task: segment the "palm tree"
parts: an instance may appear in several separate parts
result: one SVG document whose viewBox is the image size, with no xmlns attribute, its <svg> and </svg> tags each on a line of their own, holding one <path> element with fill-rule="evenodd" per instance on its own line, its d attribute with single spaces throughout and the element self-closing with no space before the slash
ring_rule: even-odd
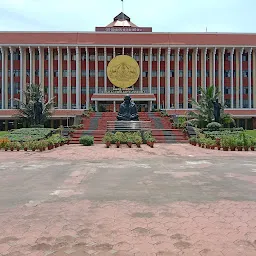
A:
<svg viewBox="0 0 256 256">
<path fill-rule="evenodd" d="M 44 94 L 42 89 L 40 85 L 34 84 L 30 84 L 26 86 L 26 90 L 22 92 L 23 94 L 24 102 L 20 101 L 19 99 L 15 99 L 19 104 L 19 112 L 17 116 L 19 118 L 23 120 L 24 121 L 26 121 L 29 126 L 34 125 L 35 125 L 35 110 L 34 106 L 37 101 L 41 102 L 42 104 L 42 114 L 40 120 L 40 125 L 42 125 L 49 119 L 51 115 L 51 111 L 54 103 L 54 98 L 50 99 L 46 103 L 44 99 Z"/>
<path fill-rule="evenodd" d="M 195 110 L 189 112 L 189 118 L 190 116 L 192 122 L 201 128 L 206 127 L 206 125 L 214 120 L 214 105 L 213 103 L 219 98 L 220 92 L 216 91 L 214 86 L 210 86 L 205 89 L 201 88 L 200 87 L 201 96 L 198 102 L 194 99 L 191 100 L 192 105 Z"/>
</svg>

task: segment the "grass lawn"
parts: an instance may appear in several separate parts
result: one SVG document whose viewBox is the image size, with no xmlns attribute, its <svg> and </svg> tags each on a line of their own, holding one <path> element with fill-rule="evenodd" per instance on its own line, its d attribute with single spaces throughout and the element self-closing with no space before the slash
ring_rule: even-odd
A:
<svg viewBox="0 0 256 256">
<path fill-rule="evenodd" d="M 2 137 L 8 134 L 8 131 L 0 131 L 0 137 Z"/>
<path fill-rule="evenodd" d="M 255 138 L 256 138 L 256 130 L 247 130 L 245 131 L 246 133 L 247 134 Z"/>
</svg>

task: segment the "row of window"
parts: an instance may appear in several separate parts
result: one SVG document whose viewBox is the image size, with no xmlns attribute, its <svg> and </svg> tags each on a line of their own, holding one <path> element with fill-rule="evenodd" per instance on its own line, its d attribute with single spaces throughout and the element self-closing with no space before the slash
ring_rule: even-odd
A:
<svg viewBox="0 0 256 256">
<path fill-rule="evenodd" d="M 225 70 L 224 72 L 224 76 L 228 78 L 229 77 L 231 77 L 231 70 Z M 20 70 L 13 70 L 13 76 L 16 77 L 20 77 Z M 242 76 L 244 77 L 248 77 L 249 73 L 247 69 L 242 71 Z M 90 70 L 89 73 L 89 77 L 95 77 L 95 70 Z M 98 73 L 98 77 L 104 77 L 104 70 L 99 70 Z M 63 70 L 62 76 L 64 77 L 68 77 L 68 72 L 67 70 Z M 157 71 L 153 70 L 151 73 L 152 78 L 153 77 L 157 77 Z M 71 77 L 76 77 L 76 70 L 71 70 Z M 170 77 L 175 77 L 175 72 L 174 70 L 170 70 Z M 147 77 L 149 76 L 149 72 L 147 71 L 143 71 L 143 77 Z M 86 70 L 82 70 L 81 73 L 81 77 L 86 77 Z M 184 73 L 184 71 L 183 70 L 179 70 L 179 77 L 183 77 Z M 48 78 L 49 72 L 48 70 L 44 70 L 44 76 Z M 58 77 L 58 71 L 54 69 L 53 74 L 54 77 Z M 160 73 L 160 77 L 165 77 L 165 71 L 161 70 Z M 192 70 L 188 70 L 188 77 L 192 77 Z M 197 77 L 201 77 L 201 71 L 197 69 Z M 26 76 L 30 77 L 30 70 L 26 70 Z M 35 70 L 35 76 L 39 77 L 39 70 Z M 210 77 L 210 71 L 206 70 L 206 77 Z M 219 71 L 215 69 L 215 76 L 218 77 L 219 75 Z M 233 77 L 236 77 L 236 70 L 233 70 Z M 11 74 L 11 72 L 9 69 L 8 71 L 8 75 L 10 78 Z M 0 78 L 2 75 L 2 70 L 0 70 Z M 251 76 L 253 75 L 253 71 L 251 71 Z"/>
<path fill-rule="evenodd" d="M 18 52 L 14 52 L 13 55 L 13 60 L 20 60 L 20 53 Z M 225 61 L 231 61 L 231 54 L 229 53 L 225 53 L 224 58 Z M 98 62 L 99 61 L 104 61 L 104 54 L 100 53 L 99 53 L 97 57 Z M 248 54 L 246 53 L 242 55 L 242 60 L 243 62 L 248 61 Z M 142 57 L 143 61 L 149 61 L 149 55 L 144 53 Z M 92 54 L 88 56 L 90 61 L 95 61 L 97 56 Z M 66 61 L 68 60 L 68 56 L 66 52 L 62 54 L 62 58 L 65 62 Z M 158 61 L 158 54 L 152 54 L 152 61 Z M 133 58 L 137 61 L 140 61 L 140 55 L 135 53 Z M 72 53 L 70 55 L 70 59 L 74 61 L 76 60 L 76 54 Z M 54 52 L 53 54 L 53 58 L 54 60 L 58 60 L 58 54 Z M 171 61 L 175 61 L 175 54 L 170 54 L 170 59 Z M 44 56 L 44 60 L 48 60 L 49 58 L 49 54 L 45 52 Z M 183 54 L 179 54 L 179 61 L 183 61 L 184 57 L 184 55 Z M 192 61 L 192 54 L 188 52 L 188 61 Z M 39 60 L 39 54 L 36 50 L 35 55 L 35 60 Z M 82 53 L 81 56 L 81 60 L 86 60 L 86 54 Z M 160 57 L 160 61 L 165 61 L 165 55 L 161 54 Z M 113 55 L 107 55 L 107 61 L 110 61 L 113 57 Z M 197 61 L 200 61 L 202 55 L 198 54 L 197 55 Z M 210 61 L 210 56 L 208 53 L 206 56 L 206 61 Z M 27 62 L 30 58 L 30 54 L 28 52 L 26 55 Z M 215 61 L 219 59 L 219 57 L 216 53 L 215 57 Z M 237 60 L 236 59 L 236 55 L 234 53 L 233 57 L 233 61 Z M 11 58 L 10 52 L 8 55 L 8 60 L 12 59 Z M 2 55 L 0 53 L 0 60 L 2 59 Z M 115 55 L 120 55 L 123 53 L 118 53 Z"/>
<path fill-rule="evenodd" d="M 15 82 L 14 84 L 13 91 L 14 94 L 19 94 L 20 90 L 20 84 Z M 226 86 L 224 88 L 224 94 L 227 95 L 231 95 L 231 88 Z M 249 93 L 249 88 L 247 87 L 243 87 L 243 93 L 244 95 L 248 95 Z M 67 86 L 63 86 L 62 88 L 62 92 L 63 94 L 67 94 L 68 92 Z M 95 87 L 90 87 L 89 89 L 89 93 L 91 94 L 95 93 Z M 71 87 L 71 92 L 72 94 L 76 94 L 76 87 L 74 86 Z M 175 87 L 171 86 L 170 89 L 170 94 L 175 94 Z M 157 94 L 157 87 L 152 87 L 152 90 L 151 90 L 153 94 Z M 165 89 L 164 87 L 160 87 L 160 94 L 164 94 L 165 93 Z M 56 86 L 55 85 L 53 89 L 55 94 L 58 94 L 58 87 Z M 184 88 L 183 87 L 179 87 L 179 94 L 183 94 L 184 90 Z M 81 89 L 81 93 L 84 94 L 86 93 L 86 87 L 82 87 Z M 188 94 L 192 94 L 192 87 L 190 86 L 188 86 Z M 11 90 L 10 85 L 9 83 L 8 89 L 8 93 L 11 94 Z M 145 87 L 143 90 L 146 94 L 148 92 L 148 88 Z M 102 93 L 104 92 L 104 89 L 99 88 L 99 92 Z M 236 94 L 236 87 L 234 87 L 233 90 L 233 94 Z M 253 93 L 253 88 L 251 88 L 251 93 Z M 199 92 L 199 86 L 198 88 L 198 94 Z M 1 87 L 0 89 L 0 94 L 1 92 Z M 49 89 L 48 87 L 45 88 Z M 240 87 L 239 90 L 240 92 Z"/>
</svg>

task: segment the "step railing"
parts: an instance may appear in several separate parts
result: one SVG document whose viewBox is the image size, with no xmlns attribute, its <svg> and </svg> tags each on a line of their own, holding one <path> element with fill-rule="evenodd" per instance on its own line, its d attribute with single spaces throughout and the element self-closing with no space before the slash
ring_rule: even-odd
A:
<svg viewBox="0 0 256 256">
<path fill-rule="evenodd" d="M 110 131 L 147 131 L 151 130 L 151 121 L 108 121 L 107 124 L 107 130 Z"/>
</svg>

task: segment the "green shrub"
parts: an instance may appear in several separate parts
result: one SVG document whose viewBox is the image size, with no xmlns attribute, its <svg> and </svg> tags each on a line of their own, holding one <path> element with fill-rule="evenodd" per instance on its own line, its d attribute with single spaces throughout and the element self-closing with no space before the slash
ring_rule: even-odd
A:
<svg viewBox="0 0 256 256">
<path fill-rule="evenodd" d="M 90 146 L 94 144 L 94 137 L 92 136 L 84 135 L 86 136 L 82 136 L 80 139 L 80 144 L 82 144 L 84 146 Z"/>
<path fill-rule="evenodd" d="M 207 125 L 207 129 L 210 131 L 219 131 L 219 130 L 222 126 L 220 123 L 216 122 L 212 122 L 208 124 Z"/>
<path fill-rule="evenodd" d="M 114 140 L 114 134 L 110 132 L 107 132 L 104 136 L 102 140 L 104 143 L 109 142 L 111 142 L 111 144 Z"/>
</svg>

